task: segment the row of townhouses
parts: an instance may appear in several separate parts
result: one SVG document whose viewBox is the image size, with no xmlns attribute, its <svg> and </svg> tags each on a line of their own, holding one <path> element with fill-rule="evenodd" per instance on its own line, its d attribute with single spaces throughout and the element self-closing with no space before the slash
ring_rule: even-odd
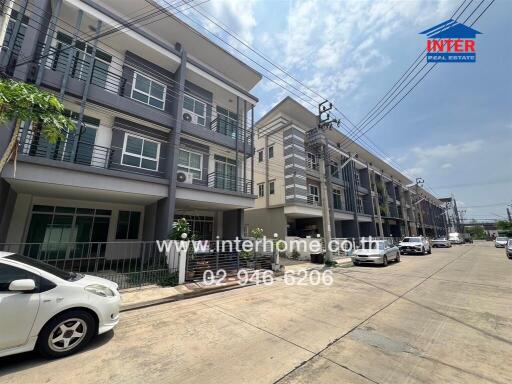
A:
<svg viewBox="0 0 512 384">
<path fill-rule="evenodd" d="M 333 237 L 439 235 L 445 232 L 442 202 L 383 161 L 335 130 L 323 132 L 317 128 L 317 116 L 292 99 L 286 98 L 255 123 L 254 110 L 258 100 L 251 92 L 261 79 L 260 74 L 180 20 L 155 2 L 130 0 L 16 0 L 11 11 L 0 64 L 5 75 L 34 84 L 59 96 L 77 129 L 55 144 L 46 141 L 39 126 L 25 122 L 20 133 L 16 169 L 11 161 L 4 169 L 0 179 L 0 243 L 91 242 L 118 242 L 152 240 L 166 238 L 175 219 L 185 217 L 198 237 L 203 239 L 232 238 L 246 234 L 256 226 L 280 237 L 322 235 L 322 206 L 327 204 Z M 2 129 L 0 148 L 5 148 L 9 135 Z M 320 158 L 326 162 L 325 180 L 320 176 Z M 159 12 L 163 17 L 143 18 Z"/>
</svg>

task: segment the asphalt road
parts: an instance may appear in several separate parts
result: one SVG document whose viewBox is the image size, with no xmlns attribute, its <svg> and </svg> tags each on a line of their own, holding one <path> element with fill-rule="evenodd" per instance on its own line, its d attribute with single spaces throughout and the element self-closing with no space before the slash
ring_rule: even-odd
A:
<svg viewBox="0 0 512 384">
<path fill-rule="evenodd" d="M 126 313 L 115 332 L 98 338 L 89 348 L 81 353 L 61 360 L 47 361 L 32 353 L 0 358 L 0 383 L 203 383 L 511 383 L 512 376 L 512 260 L 508 260 L 503 249 L 475 245 L 436 250 L 429 256 L 402 256 L 402 262 L 384 268 L 372 267 L 335 268 L 332 286 L 286 285 L 280 280 L 269 286 L 257 286 Z"/>
</svg>

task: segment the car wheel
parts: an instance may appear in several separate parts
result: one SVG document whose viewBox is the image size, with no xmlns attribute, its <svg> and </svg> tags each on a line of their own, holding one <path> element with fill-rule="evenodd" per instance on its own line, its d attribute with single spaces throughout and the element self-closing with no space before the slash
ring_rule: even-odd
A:
<svg viewBox="0 0 512 384">
<path fill-rule="evenodd" d="M 384 256 L 383 259 L 383 267 L 386 267 L 388 265 L 388 261 L 387 256 Z"/>
<path fill-rule="evenodd" d="M 357 261 L 353 261 L 354 266 L 358 266 L 361 264 Z"/>
<path fill-rule="evenodd" d="M 427 253 L 425 248 L 422 248 L 421 253 L 422 255 L 426 255 Z"/>
<path fill-rule="evenodd" d="M 51 358 L 58 358 L 67 356 L 76 352 L 84 348 L 90 341 L 96 332 L 96 321 L 90 313 L 82 310 L 72 310 L 60 314 L 53 318 L 44 326 L 39 335 L 37 343 L 37 349 L 43 356 Z"/>
<path fill-rule="evenodd" d="M 397 263 L 400 262 L 400 252 L 397 252 L 395 259 L 395 260 Z"/>
</svg>

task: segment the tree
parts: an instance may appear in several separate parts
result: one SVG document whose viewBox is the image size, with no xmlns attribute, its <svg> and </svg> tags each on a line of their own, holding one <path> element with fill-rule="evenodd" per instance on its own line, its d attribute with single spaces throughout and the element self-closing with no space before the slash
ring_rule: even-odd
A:
<svg viewBox="0 0 512 384">
<path fill-rule="evenodd" d="M 466 228 L 466 232 L 470 234 L 473 239 L 478 240 L 482 240 L 486 239 L 487 235 L 487 234 L 484 227 L 482 226 L 472 226 Z"/>
<path fill-rule="evenodd" d="M 498 230 L 507 231 L 512 231 L 512 222 L 504 220 L 499 220 L 501 221 L 497 221 L 496 224 Z"/>
<path fill-rule="evenodd" d="M 0 160 L 0 173 L 12 155 L 16 153 L 18 136 L 20 130 L 21 122 L 25 121 L 29 121 L 40 125 L 42 135 L 47 139 L 49 143 L 54 144 L 57 140 L 65 138 L 64 132 L 75 129 L 75 125 L 69 118 L 64 115 L 64 106 L 53 94 L 43 91 L 33 85 L 8 79 L 0 79 L 0 125 L 12 120 L 16 121 L 15 127 L 7 147 Z"/>
</svg>

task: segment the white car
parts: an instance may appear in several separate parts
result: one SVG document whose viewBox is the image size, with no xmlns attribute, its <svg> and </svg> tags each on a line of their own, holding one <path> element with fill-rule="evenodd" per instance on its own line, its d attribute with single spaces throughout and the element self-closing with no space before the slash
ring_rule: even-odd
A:
<svg viewBox="0 0 512 384">
<path fill-rule="evenodd" d="M 400 253 L 397 247 L 387 240 L 374 240 L 370 241 L 363 241 L 359 249 L 357 249 L 352 257 L 353 264 L 357 266 L 361 264 L 379 264 L 383 266 L 387 266 L 389 261 L 400 262 Z"/>
<path fill-rule="evenodd" d="M 455 232 L 451 233 L 449 233 L 448 239 L 451 243 L 452 244 L 464 244 L 465 242 L 463 235 L 459 233 Z"/>
<path fill-rule="evenodd" d="M 445 248 L 449 248 L 452 246 L 450 241 L 445 237 L 440 237 L 442 238 L 437 238 L 433 240 L 432 241 L 432 247 L 434 248 L 441 247 Z"/>
<path fill-rule="evenodd" d="M 497 237 L 495 241 L 495 247 L 498 248 L 505 248 L 507 244 L 508 240 L 508 238 L 506 237 Z"/>
<path fill-rule="evenodd" d="M 117 284 L 102 278 L 63 271 L 40 261 L 13 253 L 0 252 L 0 357 L 36 349 L 46 357 L 63 357 L 76 352 L 84 347 L 95 335 L 104 333 L 114 328 L 119 323 L 120 296 Z"/>
<path fill-rule="evenodd" d="M 400 242 L 398 246 L 401 254 L 417 253 L 425 255 L 426 254 L 431 254 L 431 247 L 428 239 L 422 236 L 416 236 L 412 237 L 406 237 Z"/>
</svg>

